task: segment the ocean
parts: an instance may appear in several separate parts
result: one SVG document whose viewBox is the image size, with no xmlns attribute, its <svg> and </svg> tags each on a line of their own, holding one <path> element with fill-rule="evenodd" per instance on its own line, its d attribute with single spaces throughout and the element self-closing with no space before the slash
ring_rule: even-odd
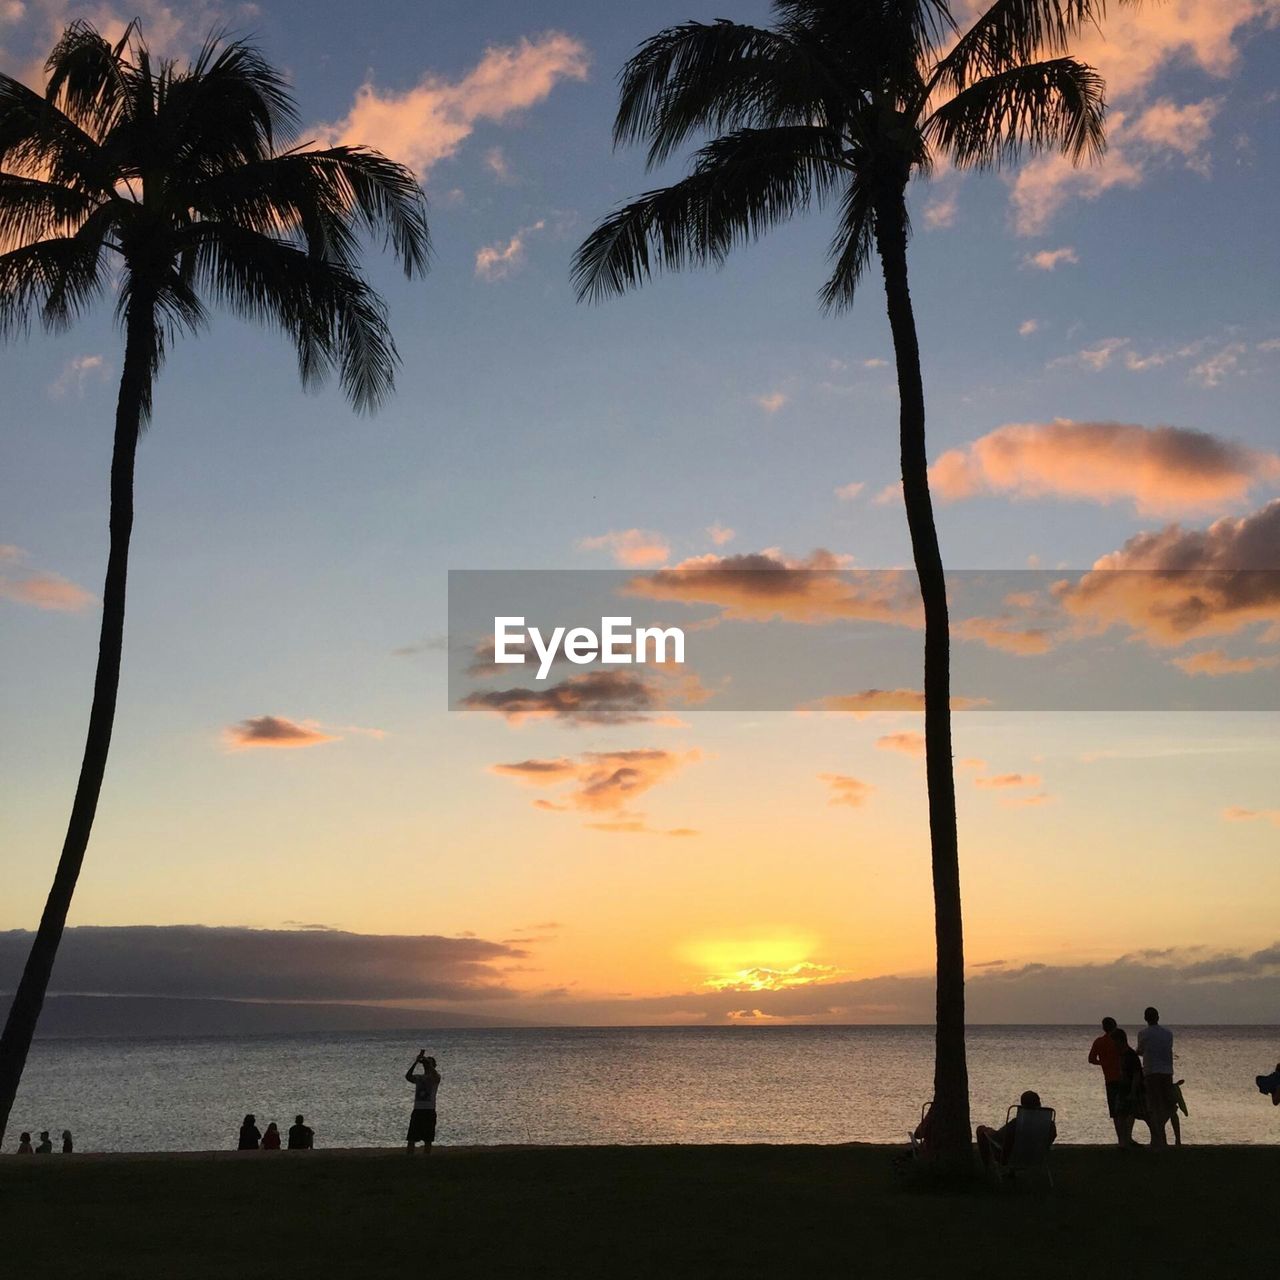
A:
<svg viewBox="0 0 1280 1280">
<path fill-rule="evenodd" d="M 439 1142 L 443 1145 L 514 1144 L 903 1142 L 931 1091 L 932 1029 L 927 1027 L 788 1027 L 483 1029 L 171 1039 L 48 1039 L 33 1048 L 5 1142 L 12 1151 L 20 1130 L 72 1130 L 80 1151 L 171 1151 L 233 1148 L 245 1112 L 286 1129 L 299 1112 L 315 1130 L 317 1147 L 393 1146 L 402 1143 L 413 1093 L 403 1077 L 420 1046 L 439 1058 Z M 1061 1142 L 1112 1142 L 1100 1071 L 1085 1062 L 1095 1027 L 972 1027 L 968 1036 L 974 1123 L 998 1123 L 1023 1089 L 1034 1088 L 1056 1112 Z M 1254 1076 L 1272 1071 L 1280 1057 L 1280 1027 L 1175 1027 L 1176 1064 L 1191 1114 L 1182 1121 L 1185 1142 L 1280 1144 L 1280 1112 L 1254 1086 Z"/>
</svg>

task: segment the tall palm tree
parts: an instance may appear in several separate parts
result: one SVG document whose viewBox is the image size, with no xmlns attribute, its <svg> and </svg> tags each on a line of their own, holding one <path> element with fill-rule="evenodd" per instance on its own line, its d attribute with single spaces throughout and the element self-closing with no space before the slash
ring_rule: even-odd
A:
<svg viewBox="0 0 1280 1280">
<path fill-rule="evenodd" d="M 423 273 L 428 264 L 429 240 L 423 192 L 410 170 L 365 147 L 291 148 L 298 116 L 284 80 L 249 43 L 212 36 L 190 64 L 153 60 L 136 25 L 113 45 L 86 23 L 67 28 L 47 59 L 44 93 L 0 74 L 0 338 L 26 331 L 37 317 L 49 329 L 65 328 L 105 292 L 113 290 L 124 341 L 110 480 L 110 538 L 96 675 L 83 761 L 54 882 L 0 1041 L 0 1139 L 6 1125 L 38 1019 L 88 841 L 108 756 L 120 673 L 136 448 L 151 413 L 153 384 L 171 341 L 204 326 L 207 301 L 283 330 L 295 346 L 303 383 L 314 386 L 332 369 L 357 410 L 373 410 L 391 390 L 397 357 L 383 301 L 357 271 L 361 234 L 382 235 L 410 277 Z"/>
<path fill-rule="evenodd" d="M 962 33 L 946 0 L 773 0 L 773 26 L 688 22 L 665 30 L 643 43 L 622 71 L 614 144 L 647 141 L 649 166 L 661 165 L 693 137 L 712 135 L 696 152 L 689 176 L 614 210 L 580 246 L 572 268 L 579 297 L 598 299 L 644 283 L 655 269 L 722 262 L 733 248 L 814 205 L 835 204 L 837 226 L 830 252 L 832 271 L 819 296 L 831 311 L 848 307 L 875 254 L 879 257 L 896 360 L 900 402 L 900 451 L 904 500 L 925 615 L 924 662 L 926 760 L 937 956 L 934 1134 L 943 1159 L 958 1163 L 969 1159 L 970 1125 L 964 1034 L 964 955 L 951 736 L 948 599 L 928 482 L 922 373 L 907 272 L 908 216 L 905 191 L 913 176 L 927 177 L 939 156 L 961 169 L 988 169 L 1050 147 L 1079 162 L 1099 157 L 1104 146 L 1102 81 L 1093 69 L 1068 56 L 1068 43 L 1081 26 L 1101 18 L 1106 0 L 997 0 Z"/>
</svg>

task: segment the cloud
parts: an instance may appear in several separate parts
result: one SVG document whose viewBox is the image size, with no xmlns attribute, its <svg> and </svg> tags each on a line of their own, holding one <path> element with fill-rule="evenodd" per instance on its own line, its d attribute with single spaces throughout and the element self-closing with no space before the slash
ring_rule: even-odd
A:
<svg viewBox="0 0 1280 1280">
<path fill-rule="evenodd" d="M 1197 946 L 1138 952 L 1084 965 L 1031 961 L 972 966 L 966 984 L 966 1014 L 972 1024 L 1030 1025 L 1046 1023 L 1093 1025 L 1101 1011 L 1112 1013 L 1129 1026 L 1140 1025 L 1140 1010 L 1149 1004 L 1178 1008 L 1182 1024 L 1275 1023 L 1277 981 L 1280 977 L 1280 943 L 1254 952 L 1221 952 Z M 868 1024 L 930 1024 L 934 1016 L 935 988 L 932 974 L 889 974 L 863 978 L 834 977 L 751 992 L 751 1021 L 775 1020 L 803 1023 Z M 567 1021 L 632 1025 L 669 1022 L 723 1024 L 743 1020 L 743 992 L 730 986 L 721 991 L 704 985 L 696 990 L 653 996 L 592 1001 L 566 1000 L 544 1006 L 546 1015 Z"/>
<path fill-rule="evenodd" d="M 995 650 L 1023 655 L 1044 654 L 1054 646 L 1053 637 L 1046 628 L 1028 626 L 1006 615 L 998 617 L 976 617 L 957 619 L 952 626 L 952 637 L 965 641 L 977 641 Z"/>
<path fill-rule="evenodd" d="M 930 468 L 930 481 L 941 498 L 954 501 L 984 493 L 998 493 L 1022 499 L 1057 497 L 1108 503 L 1128 499 L 1141 514 L 1210 510 L 1242 501 L 1256 485 L 1280 483 L 1280 455 L 1261 451 L 1196 430 L 1176 427 L 1060 419 L 1049 423 L 1018 423 L 1001 426 L 962 449 L 946 451 Z"/>
<path fill-rule="evenodd" d="M 863 368 L 872 369 L 887 367 L 889 362 L 886 359 L 878 357 L 874 357 L 863 360 Z"/>
<path fill-rule="evenodd" d="M 925 227 L 930 230 L 946 229 L 953 225 L 958 211 L 958 194 L 953 191 L 930 200 L 926 205 L 923 212 L 923 219 Z"/>
<path fill-rule="evenodd" d="M 1107 84 L 1109 149 L 1102 163 L 1077 169 L 1061 154 L 1044 155 L 1023 166 L 1013 181 L 1012 202 L 1016 229 L 1024 235 L 1041 232 L 1060 207 L 1071 198 L 1095 199 L 1112 188 L 1137 187 L 1157 167 L 1172 160 L 1203 173 L 1207 171 L 1211 126 L 1220 101 L 1216 98 L 1180 104 L 1165 96 L 1148 102 L 1148 92 L 1168 68 L 1191 66 L 1219 79 L 1231 75 L 1238 64 L 1240 47 L 1249 36 L 1275 25 L 1280 16 L 1280 0 L 1178 0 L 1168 3 L 1135 5 L 1109 11 L 1105 24 L 1081 32 L 1073 42 L 1072 54 L 1099 70 Z"/>
<path fill-rule="evenodd" d="M 1121 549 L 1100 558 L 1078 582 L 1061 584 L 1055 593 L 1062 606 L 1082 624 L 1099 633 L 1115 626 L 1126 626 L 1153 646 L 1174 647 L 1202 638 L 1233 635 L 1255 624 L 1280 622 L 1280 498 L 1245 517 L 1218 519 L 1206 529 L 1185 529 L 1177 524 L 1131 537 Z"/>
<path fill-rule="evenodd" d="M 571 810 L 617 813 L 626 820 L 635 820 L 638 815 L 621 812 L 635 799 L 675 774 L 685 766 L 702 759 L 700 751 L 677 752 L 651 748 L 604 752 L 587 752 L 575 757 L 534 759 L 490 765 L 490 772 L 531 786 L 567 788 L 556 801 L 535 802 L 535 807 L 556 811 Z"/>
<path fill-rule="evenodd" d="M 104 356 L 95 354 L 72 357 L 65 362 L 59 375 L 50 386 L 49 393 L 52 398 L 59 399 L 71 394 L 82 397 L 87 382 L 91 378 L 104 376 Z"/>
<path fill-rule="evenodd" d="M 484 165 L 494 176 L 499 181 L 505 183 L 512 181 L 512 174 L 502 146 L 493 146 L 486 151 L 483 158 Z"/>
<path fill-rule="evenodd" d="M 1020 323 L 1018 330 L 1019 336 L 1027 337 L 1037 332 L 1040 327 L 1040 322 L 1035 319 L 1027 319 Z"/>
<path fill-rule="evenodd" d="M 524 264 L 527 241 L 530 235 L 544 229 L 546 221 L 540 220 L 532 225 L 520 228 L 507 242 L 482 247 L 475 255 L 475 276 L 490 284 L 507 278 L 518 271 Z"/>
<path fill-rule="evenodd" d="M 669 542 L 661 534 L 637 528 L 629 528 L 582 539 L 576 544 L 580 551 L 607 551 L 612 555 L 616 563 L 625 567 L 638 568 L 662 565 L 671 555 Z M 717 526 L 711 526 L 720 533 L 720 537 L 708 530 L 717 546 L 733 536 L 733 530 L 724 530 Z"/>
<path fill-rule="evenodd" d="M 168 926 L 73 927 L 65 930 L 51 982 L 51 992 L 270 1000 L 439 1000 L 488 999 L 512 994 L 496 966 L 528 957 L 528 949 L 474 938 L 449 938 L 432 935 L 368 935 L 328 929 L 273 930 L 176 925 Z M 13 991 L 33 936 L 17 930 L 0 933 L 0 990 Z"/>
<path fill-rule="evenodd" d="M 849 694 L 829 695 L 804 706 L 801 710 L 848 714 L 860 716 L 877 712 L 924 711 L 924 692 L 916 689 L 897 688 L 893 689 L 868 689 Z M 952 710 L 965 710 L 987 705 L 987 699 L 952 696 L 951 703 Z"/>
<path fill-rule="evenodd" d="M 978 776 L 973 779 L 974 786 L 981 789 L 1003 789 L 1029 787 L 1037 787 L 1041 785 L 1043 779 L 1037 774 L 1007 773 L 993 776 Z"/>
<path fill-rule="evenodd" d="M 698 832 L 691 828 L 683 827 L 664 829 L 651 827 L 644 819 L 622 819 L 613 821 L 591 822 L 583 824 L 589 829 L 611 834 L 640 834 L 657 835 L 669 838 L 687 838 L 697 836 Z"/>
<path fill-rule="evenodd" d="M 706 532 L 714 545 L 718 547 L 726 545 L 734 539 L 736 532 L 733 528 L 726 527 L 717 522 L 707 527 Z"/>
<path fill-rule="evenodd" d="M 476 66 L 456 81 L 430 72 L 407 92 L 381 91 L 368 81 L 358 90 L 350 112 L 338 123 L 318 127 L 320 144 L 367 144 L 414 168 L 423 179 L 438 162 L 454 156 L 479 123 L 507 123 L 519 113 L 544 101 L 561 81 L 585 81 L 590 63 L 586 47 L 578 40 L 564 33 L 548 32 L 533 38 L 523 38 L 513 45 L 489 47 Z"/>
<path fill-rule="evenodd" d="M 1267 809 L 1261 810 L 1235 806 L 1229 806 L 1222 811 L 1222 817 L 1227 821 L 1232 822 L 1265 821 L 1280 828 L 1280 809 Z"/>
<path fill-rule="evenodd" d="M 1280 665 L 1280 656 L 1229 658 L 1221 649 L 1213 649 L 1170 660 L 1172 664 L 1190 675 L 1216 677 L 1248 673 Z"/>
<path fill-rule="evenodd" d="M 830 793 L 829 804 L 860 808 L 868 801 L 876 789 L 873 785 L 850 775 L 830 773 L 819 773 L 818 778 L 829 785 Z"/>
<path fill-rule="evenodd" d="M 1228 377 L 1239 372 L 1240 357 L 1248 350 L 1244 343 L 1232 343 L 1195 365 L 1190 372 L 1190 379 L 1206 389 L 1216 388 Z"/>
<path fill-rule="evenodd" d="M 776 414 L 787 402 L 788 398 L 783 392 L 774 392 L 760 395 L 755 398 L 757 405 L 767 414 Z"/>
<path fill-rule="evenodd" d="M 710 554 L 684 560 L 673 567 L 632 580 L 625 593 L 656 600 L 718 606 L 723 619 L 742 621 L 778 620 L 814 624 L 843 619 L 857 619 L 920 627 L 922 614 L 914 581 L 908 574 L 889 571 L 859 571 L 850 569 L 848 559 L 819 548 L 806 558 L 789 558 L 775 548 L 761 552 L 726 556 Z"/>
<path fill-rule="evenodd" d="M 1079 260 L 1077 252 L 1073 247 L 1068 246 L 1052 250 L 1044 250 L 1024 256 L 1023 265 L 1039 270 L 1053 272 L 1060 263 L 1078 264 Z"/>
<path fill-rule="evenodd" d="M 304 748 L 339 740 L 337 736 L 324 732 L 314 721 L 295 722 L 282 717 L 264 715 L 259 717 L 249 718 L 225 729 L 223 735 L 225 743 L 232 750 L 263 748 L 289 749 Z"/>
<path fill-rule="evenodd" d="M 458 704 L 463 710 L 490 712 L 517 726 L 529 720 L 550 720 L 575 725 L 618 725 L 643 722 L 670 723 L 669 707 L 699 704 L 711 695 L 694 675 L 656 672 L 648 674 L 602 670 L 570 676 L 556 684 L 537 689 L 521 687 L 474 691 L 463 696 Z"/>
<path fill-rule="evenodd" d="M 921 733 L 907 731 L 880 736 L 874 744 L 878 749 L 898 752 L 912 756 L 923 756 L 925 752 L 925 738 Z"/>
<path fill-rule="evenodd" d="M 96 603 L 96 596 L 58 574 L 46 571 L 28 571 L 22 567 L 29 558 L 27 551 L 12 544 L 1 544 L 0 549 L 0 599 L 48 611 L 79 612 Z"/>
<path fill-rule="evenodd" d="M 851 502 L 859 496 L 865 488 L 865 482 L 855 481 L 837 487 L 834 491 L 836 498 L 843 502 Z"/>
</svg>

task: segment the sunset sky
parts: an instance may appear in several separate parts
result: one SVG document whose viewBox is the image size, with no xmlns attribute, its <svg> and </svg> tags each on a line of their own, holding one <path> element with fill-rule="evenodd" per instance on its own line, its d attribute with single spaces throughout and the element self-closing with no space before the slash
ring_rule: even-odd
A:
<svg viewBox="0 0 1280 1280">
<path fill-rule="evenodd" d="M 207 944 L 207 969 L 95 969 L 92 940 L 54 990 L 396 1001 L 554 1021 L 925 1020 L 933 936 L 919 714 L 864 704 L 772 710 L 689 708 L 606 723 L 578 715 L 447 710 L 448 571 L 622 568 L 639 573 L 757 554 L 779 569 L 896 568 L 911 562 L 896 473 L 897 398 L 882 296 L 872 275 L 851 314 L 825 317 L 817 306 L 832 218 L 815 212 L 711 271 L 661 277 L 636 294 L 592 307 L 574 302 L 568 260 L 597 219 L 623 199 L 680 172 L 645 175 L 641 152 L 610 150 L 616 72 L 642 38 L 685 18 L 768 21 L 760 0 L 699 6 L 698 0 L 212 4 L 0 0 L 0 70 L 29 77 L 65 21 L 86 15 L 111 32 L 137 9 L 154 50 L 185 55 L 214 24 L 253 34 L 294 84 L 309 138 L 366 142 L 415 167 L 431 200 L 434 270 L 411 285 L 371 254 L 403 358 L 396 397 L 376 418 L 355 418 L 336 389 L 304 395 L 286 341 L 223 316 L 168 357 L 139 459 L 124 668 L 111 761 L 71 921 L 74 926 L 206 925 L 292 931 L 288 937 L 170 934 L 173 953 Z M 1280 569 L 1280 249 L 1274 229 L 1280 159 L 1280 0 L 1167 0 L 1114 15 L 1076 48 L 1109 82 L 1111 153 L 1085 172 L 1048 158 L 999 176 L 940 175 L 911 191 L 913 272 L 943 555 L 954 570 Z M 1059 1021 L 1089 1013 L 1096 992 L 1184 1001 L 1174 1021 L 1280 1021 L 1280 712 L 1000 709 L 958 711 L 955 734 L 967 938 L 975 1019 Z M 80 757 L 95 661 L 119 335 L 107 304 L 70 332 L 0 347 L 0 931 L 35 928 L 60 846 Z M 1212 597 L 1195 626 L 1168 622 L 1167 598 L 1090 605 L 1114 646 L 1197 688 L 1253 680 L 1259 707 L 1280 702 L 1280 587 L 1268 583 L 1246 601 Z M 987 630 L 957 641 L 1012 666 L 1030 655 Z M 319 927 L 378 938 L 325 942 Z"/>
</svg>

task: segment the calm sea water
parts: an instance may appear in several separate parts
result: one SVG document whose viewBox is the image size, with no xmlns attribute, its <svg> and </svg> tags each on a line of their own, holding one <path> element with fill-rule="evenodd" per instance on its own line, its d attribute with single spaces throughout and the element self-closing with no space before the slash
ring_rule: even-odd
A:
<svg viewBox="0 0 1280 1280">
<path fill-rule="evenodd" d="M 323 1147 L 394 1145 L 402 1141 L 412 1096 L 403 1076 L 420 1044 L 438 1057 L 442 1076 L 439 1140 L 442 1144 L 900 1141 L 930 1092 L 933 1030 L 919 1027 L 785 1027 L 465 1030 L 259 1037 L 253 1039 L 45 1040 L 35 1045 L 8 1132 L 73 1129 L 79 1150 L 163 1151 L 232 1148 L 245 1111 L 286 1128 L 297 1111 L 305 1113 Z M 1086 1065 L 1092 1027 L 982 1027 L 968 1033 L 974 1123 L 1003 1120 L 1007 1105 L 1028 1087 L 1057 1109 L 1061 1141 L 1089 1144 L 1112 1140 L 1099 1070 Z M 1183 1121 L 1184 1140 L 1199 1143 L 1280 1143 L 1280 1110 L 1257 1092 L 1252 1079 L 1280 1061 L 1280 1027 L 1175 1028 L 1178 1071 L 1191 1112 Z"/>
</svg>

